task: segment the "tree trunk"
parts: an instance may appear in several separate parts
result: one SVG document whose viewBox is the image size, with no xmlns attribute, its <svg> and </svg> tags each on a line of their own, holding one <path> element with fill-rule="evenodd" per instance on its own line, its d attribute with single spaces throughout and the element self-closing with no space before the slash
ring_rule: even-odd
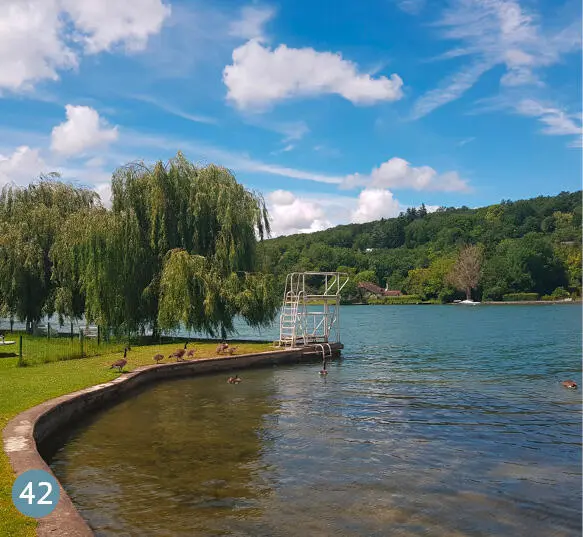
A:
<svg viewBox="0 0 583 537">
<path fill-rule="evenodd" d="M 471 295 L 471 288 L 466 288 L 466 299 L 468 300 L 472 300 Z"/>
</svg>

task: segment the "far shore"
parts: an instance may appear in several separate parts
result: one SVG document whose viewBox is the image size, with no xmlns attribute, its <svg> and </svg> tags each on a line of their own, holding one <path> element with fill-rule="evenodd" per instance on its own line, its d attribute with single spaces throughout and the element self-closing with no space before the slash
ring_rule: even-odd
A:
<svg viewBox="0 0 583 537">
<path fill-rule="evenodd" d="M 582 304 L 582 299 L 575 299 L 570 301 L 560 300 L 551 300 L 545 301 L 541 300 L 535 301 L 490 301 L 476 302 L 476 304 L 485 305 L 544 305 L 567 304 Z M 422 305 L 426 306 L 431 305 L 466 305 L 452 302 L 448 303 L 431 302 L 401 303 L 395 302 L 393 303 L 384 304 L 380 303 L 376 304 L 358 303 L 344 303 L 340 305 L 355 306 L 365 306 L 369 305 L 380 306 L 401 306 Z"/>
</svg>

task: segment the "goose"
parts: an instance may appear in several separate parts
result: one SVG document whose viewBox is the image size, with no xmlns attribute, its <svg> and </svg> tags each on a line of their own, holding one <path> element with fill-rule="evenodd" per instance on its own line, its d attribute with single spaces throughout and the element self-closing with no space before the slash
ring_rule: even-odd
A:
<svg viewBox="0 0 583 537">
<path fill-rule="evenodd" d="M 158 364 L 164 359 L 164 355 L 160 354 L 156 354 L 153 358 L 156 363 Z"/>
<path fill-rule="evenodd" d="M 118 368 L 120 373 L 121 373 L 123 368 L 127 363 L 127 353 L 128 349 L 126 347 L 124 350 L 124 354 L 123 358 L 118 360 L 111 364 L 110 369 L 114 368 Z"/>
<path fill-rule="evenodd" d="M 235 377 L 229 377 L 227 381 L 228 383 L 233 384 L 237 384 L 241 382 L 243 380 L 237 375 L 233 376 Z"/>
</svg>

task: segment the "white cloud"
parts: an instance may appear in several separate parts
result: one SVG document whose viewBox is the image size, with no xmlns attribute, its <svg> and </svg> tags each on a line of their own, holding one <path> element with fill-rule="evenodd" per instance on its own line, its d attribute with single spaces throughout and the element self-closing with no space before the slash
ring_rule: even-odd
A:
<svg viewBox="0 0 583 537">
<path fill-rule="evenodd" d="M 473 137 L 468 137 L 461 140 L 455 144 L 459 147 L 462 147 L 472 142 L 477 138 Z"/>
<path fill-rule="evenodd" d="M 481 76 L 492 67 L 491 64 L 480 62 L 465 68 L 442 81 L 437 88 L 429 91 L 415 102 L 413 109 L 413 118 L 417 119 L 428 114 L 437 108 L 459 98 L 478 81 Z"/>
<path fill-rule="evenodd" d="M 217 119 L 209 116 L 191 113 L 183 110 L 177 106 L 163 101 L 151 96 L 143 95 L 132 95 L 131 98 L 142 102 L 150 104 L 168 113 L 196 123 L 218 124 Z"/>
<path fill-rule="evenodd" d="M 27 146 L 21 146 L 16 149 L 12 155 L 8 156 L 0 155 L 0 187 L 11 182 L 17 185 L 26 185 L 39 177 L 43 173 L 47 172 L 46 164 L 39 154 L 38 149 L 32 149 Z"/>
<path fill-rule="evenodd" d="M 403 11 L 411 15 L 418 15 L 421 11 L 425 5 L 425 0 L 397 0 L 397 6 Z"/>
<path fill-rule="evenodd" d="M 111 182 L 105 182 L 95 185 L 94 188 L 95 192 L 99 195 L 102 203 L 104 207 L 111 208 L 112 204 L 111 196 L 112 196 L 111 186 Z"/>
<path fill-rule="evenodd" d="M 270 213 L 272 232 L 274 236 L 317 231 L 333 225 L 326 219 L 323 207 L 316 202 L 310 200 L 298 198 L 289 191 L 282 190 L 278 190 L 271 193 L 267 196 L 268 208 Z"/>
<path fill-rule="evenodd" d="M 159 0 L 127 0 L 120 2 L 97 0 L 3 0 L 0 21 L 0 88 L 16 91 L 30 90 L 40 80 L 57 80 L 59 70 L 75 68 L 79 64 L 80 46 L 89 54 L 111 49 L 114 45 L 123 45 L 127 50 L 134 51 L 144 49 L 149 36 L 159 31 L 164 20 L 170 14 L 170 8 Z"/>
<path fill-rule="evenodd" d="M 160 0 L 126 0 L 122 1 L 86 0 L 61 0 L 62 6 L 71 19 L 84 44 L 85 50 L 89 53 L 96 53 L 109 50 L 116 45 L 123 45 L 128 51 L 136 51 L 144 49 L 150 36 L 159 32 L 165 19 L 170 16 L 171 11 L 170 6 L 165 4 Z"/>
<path fill-rule="evenodd" d="M 516 110 L 519 114 L 534 117 L 547 126 L 540 132 L 550 135 L 576 135 L 581 136 L 582 132 L 581 120 L 580 116 L 567 114 L 566 112 L 557 108 L 545 106 L 539 102 L 532 99 L 523 99 L 516 105 Z"/>
<path fill-rule="evenodd" d="M 437 87 L 419 98 L 414 106 L 413 117 L 418 118 L 424 116 L 440 106 L 459 98 L 476 83 L 482 74 L 496 66 L 503 65 L 506 70 L 500 81 L 503 86 L 516 86 L 530 84 L 542 85 L 537 71 L 558 62 L 563 54 L 580 49 L 580 20 L 575 22 L 557 33 L 551 34 L 543 30 L 535 13 L 526 11 L 516 0 L 491 0 L 478 2 L 471 0 L 451 0 L 436 25 L 442 29 L 442 38 L 458 42 L 456 46 L 444 54 L 439 59 L 460 58 L 466 56 L 470 59 L 469 63 L 456 73 L 446 78 Z"/>
<path fill-rule="evenodd" d="M 391 218 L 399 215 L 403 208 L 398 201 L 393 197 L 393 193 L 389 190 L 377 188 L 367 188 L 362 191 L 358 198 L 358 205 L 356 209 L 352 214 L 352 221 L 356 223 L 362 223 L 377 220 L 383 218 Z"/>
<path fill-rule="evenodd" d="M 447 172 L 439 175 L 436 170 L 428 166 L 414 167 L 404 159 L 394 157 L 373 169 L 369 175 L 354 174 L 346 177 L 343 186 L 349 188 L 360 185 L 375 189 L 383 188 L 443 191 L 465 191 L 469 189 L 466 181 L 459 176 L 457 172 Z"/>
<path fill-rule="evenodd" d="M 267 7 L 261 7 L 247 6 L 242 8 L 240 19 L 233 21 L 229 27 L 229 35 L 247 40 L 252 39 L 264 40 L 264 25 L 273 17 L 275 13 L 274 9 Z"/>
<path fill-rule="evenodd" d="M 43 79 L 58 79 L 57 70 L 72 68 L 78 64 L 76 54 L 62 41 L 63 22 L 59 17 L 59 11 L 56 0 L 31 0 L 27 2 L 20 0 L 4 0 L 2 4 L 2 14 L 0 18 L 0 88 L 12 90 L 27 90 L 36 82 Z"/>
<path fill-rule="evenodd" d="M 51 136 L 51 149 L 58 153 L 69 156 L 83 153 L 87 150 L 93 148 L 106 145 L 118 138 L 118 132 L 117 127 L 108 128 L 103 120 L 99 116 L 95 109 L 85 106 L 80 106 L 66 105 L 66 112 L 67 120 L 59 125 L 53 128 Z"/>
<path fill-rule="evenodd" d="M 223 80 L 228 89 L 227 97 L 242 109 L 263 109 L 279 101 L 296 97 L 329 94 L 338 94 L 355 104 L 370 105 L 382 101 L 392 101 L 402 98 L 402 79 L 395 73 L 389 78 L 383 76 L 374 78 L 368 74 L 361 74 L 354 63 L 343 59 L 341 55 L 328 52 L 318 52 L 311 48 L 296 49 L 281 45 L 272 50 L 254 38 L 234 50 L 232 56 L 233 64 L 226 66 L 223 72 Z"/>
</svg>

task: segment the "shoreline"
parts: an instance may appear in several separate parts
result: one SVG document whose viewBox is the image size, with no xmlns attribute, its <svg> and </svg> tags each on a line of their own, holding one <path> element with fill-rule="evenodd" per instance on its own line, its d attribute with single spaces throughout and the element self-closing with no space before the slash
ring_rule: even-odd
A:
<svg viewBox="0 0 583 537">
<path fill-rule="evenodd" d="M 10 420 L 3 430 L 3 449 L 15 476 L 32 469 L 42 469 L 54 476 L 49 466 L 41 454 L 44 446 L 50 443 L 51 439 L 89 414 L 106 408 L 120 398 L 143 386 L 176 378 L 288 363 L 303 363 L 321 360 L 321 353 L 313 346 L 246 354 L 233 357 L 217 357 L 196 359 L 191 361 L 142 366 L 119 376 L 111 381 L 87 387 L 43 402 L 20 413 Z M 40 537 L 59 535 L 66 535 L 70 537 L 87 537 L 95 535 L 88 524 L 82 517 L 58 480 L 60 498 L 56 508 L 50 515 L 37 521 L 36 535 Z M 343 344 L 331 344 L 332 357 L 339 357 Z"/>
<path fill-rule="evenodd" d="M 568 301 L 562 300 L 553 300 L 545 301 L 541 300 L 535 301 L 489 301 L 477 302 L 473 305 L 555 305 L 559 304 L 572 305 L 576 304 L 581 305 L 583 301 L 582 299 Z M 395 303 L 381 304 L 383 303 L 373 304 L 360 303 L 340 304 L 344 306 L 427 306 L 436 305 L 440 306 L 461 305 L 467 305 L 453 302 L 446 303 L 426 302 L 420 302 L 416 303 Z"/>
</svg>

